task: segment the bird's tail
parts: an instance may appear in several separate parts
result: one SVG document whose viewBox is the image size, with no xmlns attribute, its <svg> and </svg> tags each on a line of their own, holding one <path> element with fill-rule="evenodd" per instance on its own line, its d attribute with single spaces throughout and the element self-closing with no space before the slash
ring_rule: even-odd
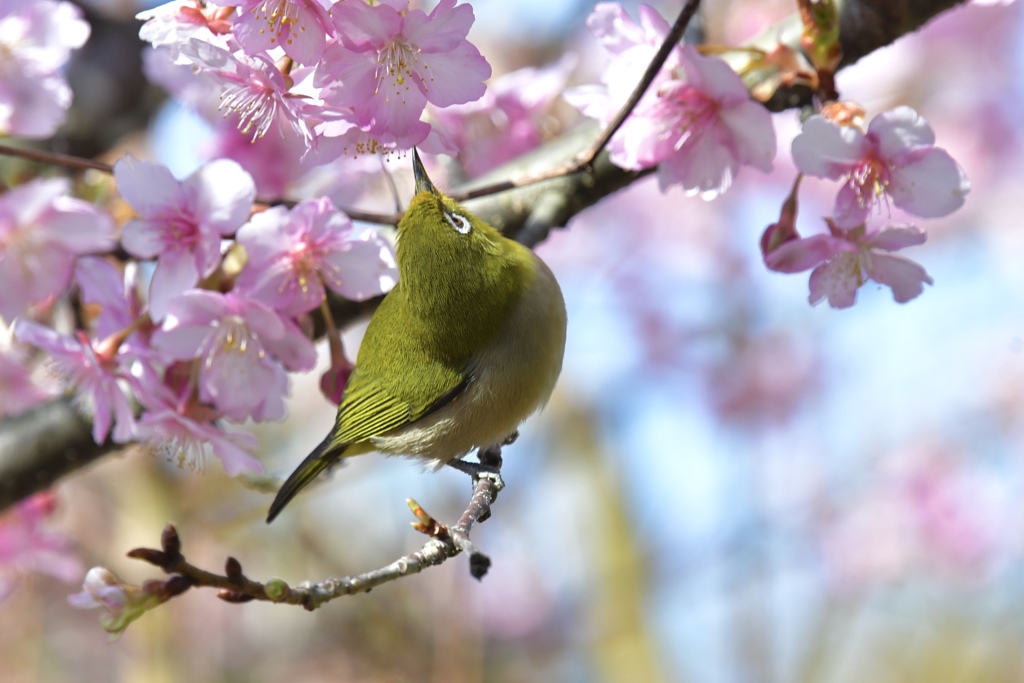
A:
<svg viewBox="0 0 1024 683">
<path fill-rule="evenodd" d="M 288 478 L 278 492 L 269 510 L 266 522 L 271 523 L 281 511 L 299 492 L 303 488 L 311 482 L 324 470 L 336 461 L 343 454 L 345 446 L 332 448 L 332 435 L 329 435 L 310 453 Z"/>
</svg>

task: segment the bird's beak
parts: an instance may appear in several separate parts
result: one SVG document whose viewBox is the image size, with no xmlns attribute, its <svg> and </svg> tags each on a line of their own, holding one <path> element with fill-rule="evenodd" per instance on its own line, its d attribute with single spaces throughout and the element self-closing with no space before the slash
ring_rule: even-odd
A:
<svg viewBox="0 0 1024 683">
<path fill-rule="evenodd" d="M 432 194 L 439 194 L 429 178 L 423 166 L 417 150 L 413 148 L 413 169 L 414 173 L 416 194 L 426 191 Z"/>
</svg>

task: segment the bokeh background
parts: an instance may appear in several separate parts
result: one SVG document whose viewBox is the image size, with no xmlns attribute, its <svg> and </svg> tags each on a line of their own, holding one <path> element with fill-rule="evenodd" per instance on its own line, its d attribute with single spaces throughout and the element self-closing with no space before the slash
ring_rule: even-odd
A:
<svg viewBox="0 0 1024 683">
<path fill-rule="evenodd" d="M 906 103 L 922 112 L 973 182 L 965 208 L 947 219 L 919 223 L 930 232 L 928 243 L 907 254 L 925 266 L 936 283 L 909 305 L 894 304 L 888 290 L 867 285 L 850 311 L 807 305 L 807 276 L 770 273 L 761 264 L 757 238 L 775 217 L 795 173 L 787 148 L 799 125 L 796 111 L 775 116 L 781 147 L 771 176 L 745 168 L 732 191 L 710 203 L 642 181 L 580 215 L 538 247 L 565 289 L 570 322 L 564 373 L 549 406 L 505 453 L 505 492 L 473 538 L 495 563 L 482 583 L 470 578 L 464 558 L 310 613 L 286 606 L 224 604 L 210 591 L 193 591 L 144 616 L 111 645 L 93 613 L 72 609 L 65 599 L 79 587 L 30 573 L 0 606 L 0 679 L 6 682 L 339 681 L 533 682 L 538 681 L 813 682 L 998 682 L 1024 681 L 1024 164 L 1022 145 L 1024 14 L 1019 4 L 965 5 L 841 73 L 838 89 L 873 114 Z M 270 498 L 226 477 L 213 459 L 200 476 L 135 449 L 129 449 L 61 482 L 49 529 L 70 538 L 85 567 L 102 564 L 137 584 L 157 571 L 123 556 L 130 547 L 156 545 L 164 523 L 175 522 L 191 562 L 215 569 L 233 554 L 253 578 L 281 577 L 291 583 L 369 570 L 421 546 L 403 500 L 412 496 L 440 520 L 456 520 L 468 498 L 468 482 L 457 472 L 425 474 L 405 459 L 358 458 L 297 500 L 272 527 L 262 522 Z M 92 0 L 93 38 L 70 69 L 77 105 L 60 143 L 77 154 L 130 148 L 187 173 L 200 162 L 209 132 L 206 125 L 152 91 L 120 101 L 114 84 L 144 46 L 131 40 L 134 3 Z M 477 0 L 473 40 L 499 73 L 577 53 L 573 83 L 596 83 L 604 56 L 583 25 L 591 2 Z M 333 418 L 314 375 L 294 378 L 289 420 L 257 428 L 266 467 L 283 476 L 322 438 Z M 707 42 L 735 45 L 792 12 L 791 2 L 707 0 L 703 17 Z M 822 230 L 836 187 L 807 180 L 798 227 L 804 235 Z M 565 103 L 553 108 L 548 129 L 554 135 L 577 121 Z M 354 351 L 362 330 L 358 325 L 345 338 Z M 662 14 L 673 16 L 678 3 L 662 3 Z"/>
</svg>

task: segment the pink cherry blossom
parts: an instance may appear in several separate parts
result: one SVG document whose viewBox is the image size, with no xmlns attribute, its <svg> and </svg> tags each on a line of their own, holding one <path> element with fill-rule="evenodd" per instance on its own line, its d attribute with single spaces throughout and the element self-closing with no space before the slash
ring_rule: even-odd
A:
<svg viewBox="0 0 1024 683">
<path fill-rule="evenodd" d="M 466 37 L 474 19 L 473 9 L 467 4 L 456 6 L 456 0 L 441 0 L 429 15 L 418 9 L 402 13 L 387 4 L 372 5 L 359 1 L 339 3 L 332 6 L 332 18 L 338 33 L 338 41 L 326 47 L 314 80 L 325 101 L 338 106 L 352 108 L 358 125 L 385 143 L 399 141 L 401 147 L 420 144 L 431 128 L 419 119 L 427 102 L 441 107 L 473 101 L 485 92 L 483 81 L 491 75 L 490 66 Z"/>
<path fill-rule="evenodd" d="M 48 354 L 53 368 L 69 385 L 74 387 L 78 397 L 88 405 L 93 419 L 93 437 L 96 443 L 104 443 L 114 421 L 113 440 L 121 444 L 133 438 L 134 418 L 130 402 L 119 384 L 122 377 L 115 359 L 107 352 L 95 346 L 79 330 L 77 338 L 63 336 L 51 329 L 30 321 L 19 319 L 15 325 L 14 332 L 19 341 L 35 346 Z"/>
<path fill-rule="evenodd" d="M 171 301 L 163 327 L 154 334 L 153 346 L 174 360 L 197 360 L 199 397 L 233 420 L 243 420 L 251 417 L 257 420 L 281 419 L 285 413 L 283 399 L 288 390 L 285 370 L 306 371 L 314 367 L 316 356 L 312 343 L 293 323 L 262 304 L 233 293 L 223 294 L 201 290 L 190 290 Z"/>
<path fill-rule="evenodd" d="M 611 121 L 628 98 L 670 31 L 670 26 L 655 9 L 645 4 L 639 7 L 640 24 L 635 23 L 620 3 L 603 2 L 596 5 L 585 23 L 613 58 L 601 75 L 603 86 L 581 86 L 566 93 L 566 98 L 586 115 L 596 118 L 605 126 Z M 658 87 L 666 81 L 673 79 L 682 59 L 682 49 L 677 46 L 670 53 L 663 67 L 642 100 L 648 102 L 654 98 Z"/>
<path fill-rule="evenodd" d="M 315 115 L 319 101 L 309 93 L 303 95 L 293 91 L 294 84 L 300 81 L 299 72 L 292 72 L 287 78 L 268 56 L 262 53 L 251 55 L 241 52 L 233 53 L 223 48 L 199 39 L 190 39 L 180 46 L 181 53 L 217 83 L 220 89 L 220 109 L 226 113 L 233 112 L 239 117 L 239 129 L 244 133 L 251 134 L 254 141 L 272 130 L 279 135 L 289 128 L 309 147 L 315 146 L 315 139 L 306 118 Z"/>
<path fill-rule="evenodd" d="M 288 56 L 303 65 L 315 65 L 319 60 L 329 37 L 334 37 L 334 28 L 329 15 L 318 0 L 241 0 L 237 2 L 239 10 L 239 16 L 235 23 L 233 31 L 236 38 L 249 54 L 270 50 L 280 46 Z"/>
<path fill-rule="evenodd" d="M 261 473 L 263 469 L 260 461 L 251 454 L 258 446 L 258 440 L 251 434 L 224 423 L 221 412 L 200 404 L 195 398 L 191 383 L 183 382 L 174 388 L 174 379 L 179 373 L 170 370 L 162 375 L 144 362 L 133 366 L 133 388 L 144 411 L 137 424 L 137 433 L 139 440 L 152 443 L 167 460 L 198 470 L 203 469 L 207 451 L 211 451 L 220 460 L 225 472 L 231 477 L 246 472 Z M 186 365 L 185 374 L 192 374 Z"/>
<path fill-rule="evenodd" d="M 123 226 L 122 246 L 137 258 L 158 258 L 149 293 L 151 319 L 159 323 L 166 314 L 168 302 L 175 296 L 196 284 L 200 278 L 210 276 L 221 262 L 220 242 L 222 237 L 233 234 L 249 217 L 255 195 L 253 179 L 233 160 L 217 160 L 209 162 L 184 181 L 176 180 L 167 168 L 157 164 L 135 160 L 129 156 L 115 164 L 114 173 L 120 193 L 140 216 Z"/>
<path fill-rule="evenodd" d="M 324 285 L 349 299 L 362 300 L 391 289 L 397 278 L 394 256 L 389 244 L 374 231 L 368 230 L 356 235 L 347 216 L 336 209 L 328 198 L 302 201 L 292 209 L 274 207 L 256 215 L 238 231 L 237 240 L 246 250 L 248 261 L 237 281 L 238 291 L 289 316 L 296 316 L 319 307 L 325 296 Z"/>
<path fill-rule="evenodd" d="M 751 99 L 740 77 L 720 58 L 703 56 L 692 46 L 674 49 L 648 91 L 608 145 L 612 162 L 632 171 L 657 166 L 661 189 L 679 184 L 688 194 L 711 200 L 729 188 L 742 165 L 751 165 L 766 173 L 771 170 L 777 142 L 769 111 Z M 612 120 L 633 89 L 669 30 L 666 22 L 650 7 L 641 8 L 641 25 L 634 24 L 618 4 L 601 3 L 588 20 L 588 26 L 615 56 L 601 78 L 605 86 L 580 88 L 566 94 L 567 99 L 587 115 L 606 123 Z"/>
<path fill-rule="evenodd" d="M 12 416 L 17 415 L 52 397 L 54 392 L 44 387 L 33 380 L 24 357 L 14 349 L 6 349 L 0 346 L 0 420 Z"/>
<path fill-rule="evenodd" d="M 90 33 L 89 24 L 83 20 L 81 10 L 69 2 L 55 2 L 51 0 L 4 0 L 0 5 L 0 133 L 33 138 L 43 138 L 51 136 L 63 121 L 72 97 L 71 91 L 61 71 L 70 56 L 70 50 L 83 46 Z"/>
<path fill-rule="evenodd" d="M 847 308 L 854 304 L 858 289 L 870 280 L 890 287 L 897 303 L 905 303 L 922 294 L 924 284 L 933 284 L 932 279 L 920 265 L 908 259 L 887 253 L 911 246 L 924 244 L 927 233 L 915 226 L 889 226 L 880 231 L 869 231 L 862 225 L 847 231 L 840 229 L 829 219 L 830 233 L 788 240 L 764 255 L 767 268 L 778 272 L 793 273 L 815 268 L 811 273 L 809 302 L 813 305 L 827 298 L 832 308 Z"/>
<path fill-rule="evenodd" d="M 559 61 L 541 68 L 526 68 L 503 75 L 493 80 L 482 98 L 474 102 L 433 110 L 430 114 L 456 147 L 463 170 L 471 177 L 476 177 L 537 147 L 542 141 L 550 107 L 563 90 L 576 61 L 574 55 L 567 55 Z"/>
<path fill-rule="evenodd" d="M 75 581 L 81 574 L 81 565 L 68 538 L 46 530 L 45 523 L 56 509 L 56 497 L 51 491 L 44 491 L 27 498 L 0 516 L 0 600 L 9 595 L 22 575 L 29 573 L 44 573 L 66 582 Z"/>
<path fill-rule="evenodd" d="M 144 302 L 139 287 L 139 264 L 128 261 L 123 270 L 107 259 L 100 257 L 81 257 L 76 265 L 74 281 L 78 285 L 83 303 L 90 304 L 98 307 L 99 311 L 94 322 L 96 338 L 104 339 L 133 325 L 143 313 Z M 127 338 L 127 345 L 134 346 L 135 333 Z"/>
<path fill-rule="evenodd" d="M 721 59 L 701 56 L 692 46 L 685 46 L 683 56 L 686 79 L 667 82 L 658 89 L 658 98 L 642 111 L 635 113 L 635 123 L 626 125 L 611 145 L 612 161 L 631 169 L 658 163 L 659 182 L 663 190 L 678 183 L 689 194 L 698 194 L 705 199 L 712 199 L 729 188 L 741 165 L 750 165 L 764 172 L 771 170 L 776 148 L 776 139 L 770 113 L 761 105 L 751 100 L 739 76 Z"/>
<path fill-rule="evenodd" d="M 0 317 L 12 319 L 22 313 L 28 305 L 38 303 L 64 292 L 70 283 L 76 258 L 80 255 L 108 251 L 114 249 L 116 228 L 111 218 L 84 201 L 65 196 L 70 191 L 70 183 L 65 178 L 36 179 L 0 195 Z"/>
<path fill-rule="evenodd" d="M 69 605 L 81 609 L 103 608 L 105 612 L 100 616 L 100 625 L 111 634 L 111 641 L 116 640 L 133 621 L 163 602 L 159 591 L 163 582 L 155 581 L 149 582 L 141 587 L 127 584 L 112 572 L 103 567 L 92 567 L 84 578 L 81 592 L 68 596 Z"/>
<path fill-rule="evenodd" d="M 138 13 L 135 18 L 145 22 L 139 32 L 140 39 L 151 44 L 154 48 L 161 47 L 167 48 L 173 58 L 178 59 L 178 46 L 194 37 L 227 48 L 227 42 L 224 36 L 232 29 L 231 16 L 234 12 L 229 8 L 213 8 L 203 7 L 198 0 L 175 0 L 157 7 Z"/>
<path fill-rule="evenodd" d="M 803 130 L 793 141 L 792 150 L 795 163 L 805 174 L 843 181 L 837 196 L 833 216 L 839 228 L 852 228 L 864 222 L 874 207 L 892 202 L 895 206 L 920 217 L 933 218 L 950 214 L 963 204 L 971 186 L 962 169 L 945 150 L 934 147 L 935 136 L 927 121 L 910 107 L 901 106 L 873 117 L 866 134 L 854 127 L 838 125 L 820 116 L 812 116 L 803 125 Z"/>
</svg>

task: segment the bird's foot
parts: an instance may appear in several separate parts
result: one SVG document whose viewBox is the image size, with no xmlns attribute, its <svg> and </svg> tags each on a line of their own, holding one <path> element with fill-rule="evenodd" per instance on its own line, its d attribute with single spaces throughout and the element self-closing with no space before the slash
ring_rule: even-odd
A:
<svg viewBox="0 0 1024 683">
<path fill-rule="evenodd" d="M 496 500 L 498 493 L 506 486 L 499 472 L 502 464 L 500 445 L 487 448 L 481 448 L 477 455 L 479 463 L 468 462 L 458 459 L 447 462 L 452 468 L 470 475 L 475 485 L 481 479 L 491 480 L 493 491 L 492 504 Z M 482 522 L 487 520 L 491 516 L 488 509 L 477 521 Z"/>
<path fill-rule="evenodd" d="M 482 478 L 491 479 L 494 483 L 496 490 L 499 491 L 505 486 L 500 474 L 501 460 L 500 450 L 492 457 L 485 459 L 481 453 L 481 463 L 468 462 L 458 459 L 451 460 L 447 464 L 454 469 L 467 474 L 475 480 Z"/>
</svg>

